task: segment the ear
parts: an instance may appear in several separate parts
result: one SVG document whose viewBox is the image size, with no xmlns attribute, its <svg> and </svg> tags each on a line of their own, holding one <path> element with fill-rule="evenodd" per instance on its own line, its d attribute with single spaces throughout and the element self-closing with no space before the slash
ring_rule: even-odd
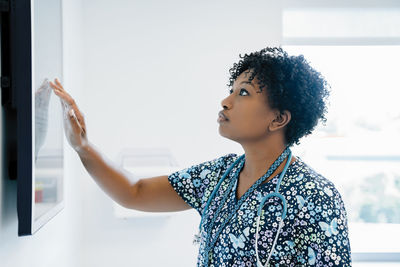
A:
<svg viewBox="0 0 400 267">
<path fill-rule="evenodd" d="M 275 131 L 284 127 L 289 123 L 291 119 L 291 115 L 290 111 L 286 110 L 285 110 L 281 112 L 278 110 L 276 111 L 275 112 L 275 119 L 270 123 L 269 128 L 270 131 Z"/>
</svg>

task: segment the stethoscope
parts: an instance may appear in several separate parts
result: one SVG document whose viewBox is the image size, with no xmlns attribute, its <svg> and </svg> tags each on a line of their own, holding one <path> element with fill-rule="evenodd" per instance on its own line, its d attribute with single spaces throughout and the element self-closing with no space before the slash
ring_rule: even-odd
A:
<svg viewBox="0 0 400 267">
<path fill-rule="evenodd" d="M 285 165 L 283 170 L 280 175 L 276 187 L 275 192 L 267 194 L 261 201 L 257 214 L 257 224 L 255 236 L 255 247 L 257 263 L 257 267 L 267 267 L 271 256 L 273 252 L 279 236 L 281 228 L 284 226 L 284 222 L 283 222 L 286 217 L 287 207 L 287 203 L 285 197 L 279 193 L 279 188 L 282 180 L 290 164 L 292 158 L 292 154 L 291 149 L 287 148 L 289 152 L 288 159 Z M 259 258 L 258 251 L 258 236 L 260 220 L 262 211 L 266 201 L 272 197 L 277 197 L 282 200 L 283 208 L 282 215 L 279 221 L 278 229 L 266 262 L 264 266 L 262 264 Z M 220 186 L 225 178 L 236 164 L 241 161 L 245 157 L 243 155 L 235 161 L 228 169 L 224 174 L 210 196 L 206 205 L 204 209 L 203 214 L 205 214 L 209 206 L 211 201 L 214 197 Z M 200 231 L 205 216 L 202 216 L 199 228 L 199 232 Z M 197 235 L 197 240 L 199 237 Z"/>
<path fill-rule="evenodd" d="M 279 236 L 281 228 L 285 225 L 283 221 L 286 217 L 287 208 L 287 204 L 286 200 L 284 196 L 278 192 L 282 180 L 290 164 L 292 158 L 292 154 L 290 150 L 289 154 L 288 159 L 282 172 L 277 183 L 276 187 L 275 192 L 267 194 L 262 200 L 261 202 L 258 210 L 257 225 L 255 237 L 255 246 L 257 262 L 257 267 L 263 267 L 260 260 L 259 261 L 258 248 L 258 236 L 259 226 L 262 209 L 268 199 L 272 197 L 277 197 L 281 199 L 282 200 L 283 208 L 281 219 L 280 218 L 278 229 L 272 246 L 265 265 L 263 266 L 268 266 L 269 261 L 271 256 L 273 252 Z"/>
</svg>

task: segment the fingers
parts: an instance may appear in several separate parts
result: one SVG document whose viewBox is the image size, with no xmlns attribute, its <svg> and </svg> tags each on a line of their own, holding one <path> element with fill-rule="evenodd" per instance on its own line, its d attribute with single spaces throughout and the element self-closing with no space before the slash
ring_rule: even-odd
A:
<svg viewBox="0 0 400 267">
<path fill-rule="evenodd" d="M 62 85 L 56 77 L 55 79 L 55 83 L 54 83 L 51 81 L 49 81 L 49 82 L 51 86 L 63 91 L 64 91 L 64 89 Z"/>
<path fill-rule="evenodd" d="M 71 106 L 75 107 L 76 105 L 74 99 L 64 90 L 62 86 L 58 81 L 56 78 L 56 84 L 52 83 L 51 81 L 49 82 L 50 86 L 54 89 L 54 93 L 57 95 L 68 104 Z M 78 111 L 76 107 L 76 112 Z"/>
<path fill-rule="evenodd" d="M 52 87 L 56 89 L 62 90 L 62 91 L 64 90 L 62 86 L 59 82 L 54 83 L 51 81 L 49 81 L 49 83 L 51 86 Z M 57 81 L 57 79 L 54 80 Z"/>
<path fill-rule="evenodd" d="M 74 112 L 74 116 L 75 118 L 79 123 L 83 132 L 86 132 L 86 127 L 83 116 L 79 110 L 76 104 L 74 99 L 66 92 L 61 84 L 57 78 L 56 77 L 55 82 L 56 83 L 49 82 L 50 84 L 54 89 L 55 94 L 58 95 L 65 104 L 64 106 L 66 105 L 71 107 Z"/>
<path fill-rule="evenodd" d="M 55 82 L 56 83 L 49 81 L 50 86 L 54 89 L 55 93 L 59 93 L 61 96 L 65 96 L 64 97 L 67 102 L 72 102 L 70 103 L 72 106 L 73 102 L 74 102 L 72 97 L 66 92 L 61 84 L 56 77 Z"/>
<path fill-rule="evenodd" d="M 55 80 L 55 81 L 58 86 L 62 88 L 60 89 L 64 89 L 60 82 L 59 81 L 57 77 Z"/>
<path fill-rule="evenodd" d="M 60 97 L 69 104 L 72 105 L 73 102 L 71 101 L 72 99 L 62 88 L 57 85 L 56 85 L 50 81 L 49 83 L 50 85 L 53 89 L 54 93 Z"/>
</svg>

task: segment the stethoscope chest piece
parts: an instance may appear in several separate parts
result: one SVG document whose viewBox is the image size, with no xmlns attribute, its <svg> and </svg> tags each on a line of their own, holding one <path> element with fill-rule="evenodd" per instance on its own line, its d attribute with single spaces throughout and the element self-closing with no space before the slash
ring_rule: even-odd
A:
<svg viewBox="0 0 400 267">
<path fill-rule="evenodd" d="M 268 266 L 269 261 L 272 254 L 275 246 L 277 242 L 278 237 L 281 230 L 284 225 L 284 220 L 286 217 L 287 208 L 287 204 L 284 196 L 279 193 L 279 189 L 282 179 L 285 174 L 287 169 L 290 164 L 292 158 L 292 154 L 288 146 L 281 155 L 272 165 L 269 169 L 277 168 L 288 154 L 288 158 L 284 168 L 279 177 L 276 187 L 275 192 L 270 193 L 263 197 L 260 203 L 259 207 L 257 211 L 257 227 L 255 235 L 255 247 L 257 263 L 257 267 L 261 267 Z M 264 266 L 262 264 L 259 258 L 258 251 L 258 235 L 262 210 L 268 199 L 273 197 L 277 197 L 282 203 L 282 214 L 279 219 L 279 217 L 277 217 L 279 224 L 277 232 L 273 243 L 269 252 L 269 255 L 266 262 Z M 222 182 L 235 165 L 243 159 L 245 155 L 243 155 L 233 163 L 224 174 L 214 189 L 206 204 L 203 214 L 207 211 L 211 201 L 214 197 L 220 186 Z M 201 228 L 205 216 L 202 216 L 199 229 L 199 234 L 195 235 L 193 243 L 195 244 L 199 244 L 201 240 Z M 206 262 L 206 266 L 208 266 L 208 254 L 212 247 L 211 241 L 207 242 L 206 238 L 205 252 Z M 216 218 L 216 215 L 214 215 L 213 219 L 210 224 L 211 224 L 207 232 L 207 236 L 211 235 L 210 234 L 210 230 L 214 224 L 214 218 Z M 224 197 L 222 202 L 227 199 L 228 194 L 226 193 Z M 262 182 L 261 178 L 257 183 L 257 185 Z M 272 172 L 264 177 L 269 177 L 273 172 Z M 236 205 L 240 206 L 241 202 Z M 219 214 L 218 209 L 216 214 Z M 220 229 L 224 229 L 221 226 Z M 268 174 L 270 170 L 266 173 Z"/>
<path fill-rule="evenodd" d="M 267 194 L 261 201 L 257 213 L 258 217 L 257 218 L 257 223 L 255 237 L 255 246 L 257 263 L 257 267 L 260 267 L 268 266 L 271 256 L 273 252 L 279 236 L 281 230 L 284 225 L 284 221 L 286 217 L 287 209 L 287 203 L 285 198 L 282 194 L 278 193 L 281 182 L 286 172 L 291 160 L 292 155 L 290 151 L 287 162 L 280 176 L 276 187 L 275 192 Z M 258 247 L 258 237 L 260 220 L 263 208 L 268 199 L 274 197 L 279 198 L 282 203 L 282 216 L 279 218 L 278 216 L 278 229 L 274 240 L 272 245 L 266 262 L 264 266 L 261 263 L 259 258 Z"/>
</svg>

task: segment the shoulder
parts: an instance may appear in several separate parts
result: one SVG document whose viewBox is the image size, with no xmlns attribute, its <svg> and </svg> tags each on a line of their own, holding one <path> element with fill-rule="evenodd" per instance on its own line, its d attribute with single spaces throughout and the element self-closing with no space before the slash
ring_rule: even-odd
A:
<svg viewBox="0 0 400 267">
<path fill-rule="evenodd" d="M 209 161 L 205 162 L 205 165 L 208 165 L 218 167 L 228 167 L 233 163 L 240 157 L 238 154 L 234 153 L 228 153 Z"/>
<path fill-rule="evenodd" d="M 211 160 L 205 161 L 202 162 L 191 166 L 181 170 L 181 173 L 197 171 L 206 170 L 223 169 L 228 167 L 238 159 L 239 157 L 240 156 L 235 153 L 228 153 L 221 156 L 215 158 Z"/>
<path fill-rule="evenodd" d="M 341 196 L 334 183 L 328 178 L 318 172 L 309 165 L 303 161 L 300 157 L 296 157 L 298 158 L 294 165 L 292 169 L 290 182 L 294 184 L 298 190 L 302 195 L 313 197 L 324 196 L 331 198 L 336 197 L 341 197 Z"/>
<path fill-rule="evenodd" d="M 286 190 L 290 190 L 293 194 L 294 198 L 291 203 L 295 208 L 297 215 L 301 217 L 306 214 L 308 214 L 309 218 L 315 218 L 310 221 L 311 225 L 322 220 L 328 220 L 330 216 L 337 216 L 340 223 L 341 222 L 347 222 L 347 214 L 344 202 L 341 194 L 333 182 L 329 179 L 315 170 L 301 159 L 299 158 L 293 165 L 287 179 Z"/>
<path fill-rule="evenodd" d="M 240 156 L 235 153 L 228 153 L 210 160 L 204 161 L 182 169 L 176 171 L 170 174 L 169 177 L 170 180 L 174 179 L 177 181 L 178 179 L 185 178 L 185 180 L 189 180 L 192 178 L 202 178 L 200 179 L 216 177 L 215 178 L 220 176 L 219 174 L 229 168 L 229 166 L 235 162 Z"/>
<path fill-rule="evenodd" d="M 237 160 L 240 156 L 235 153 L 228 153 L 209 161 L 206 162 L 202 165 L 209 166 L 213 166 L 219 168 L 224 167 L 228 167 Z"/>
<path fill-rule="evenodd" d="M 293 169 L 293 178 L 291 181 L 296 189 L 296 201 L 297 212 L 292 225 L 294 238 L 294 242 L 300 250 L 304 252 L 305 260 L 311 254 L 321 256 L 315 260 L 325 265 L 330 261 L 341 266 L 351 261 L 350 250 L 351 252 L 348 236 L 348 220 L 346 211 L 342 197 L 333 182 L 316 171 L 307 164 L 300 160 Z M 329 254 L 325 253 L 329 250 Z"/>
<path fill-rule="evenodd" d="M 174 172 L 168 175 L 168 180 L 181 197 L 202 215 L 202 211 L 208 198 L 223 174 L 235 160 L 240 157 L 234 153 L 228 153 L 210 160 L 201 162 L 191 166 Z"/>
<path fill-rule="evenodd" d="M 299 205 L 299 211 L 298 215 L 302 218 L 302 215 L 308 214 L 309 223 L 302 225 L 313 225 L 318 227 L 325 222 L 331 223 L 334 219 L 334 223 L 339 225 L 340 230 L 345 230 L 347 227 L 347 214 L 341 194 L 332 181 L 316 171 L 303 161 L 301 160 L 296 163 L 295 169 L 296 177 L 302 177 L 302 179 L 298 181 L 294 178 L 297 193 L 296 200 Z"/>
</svg>

